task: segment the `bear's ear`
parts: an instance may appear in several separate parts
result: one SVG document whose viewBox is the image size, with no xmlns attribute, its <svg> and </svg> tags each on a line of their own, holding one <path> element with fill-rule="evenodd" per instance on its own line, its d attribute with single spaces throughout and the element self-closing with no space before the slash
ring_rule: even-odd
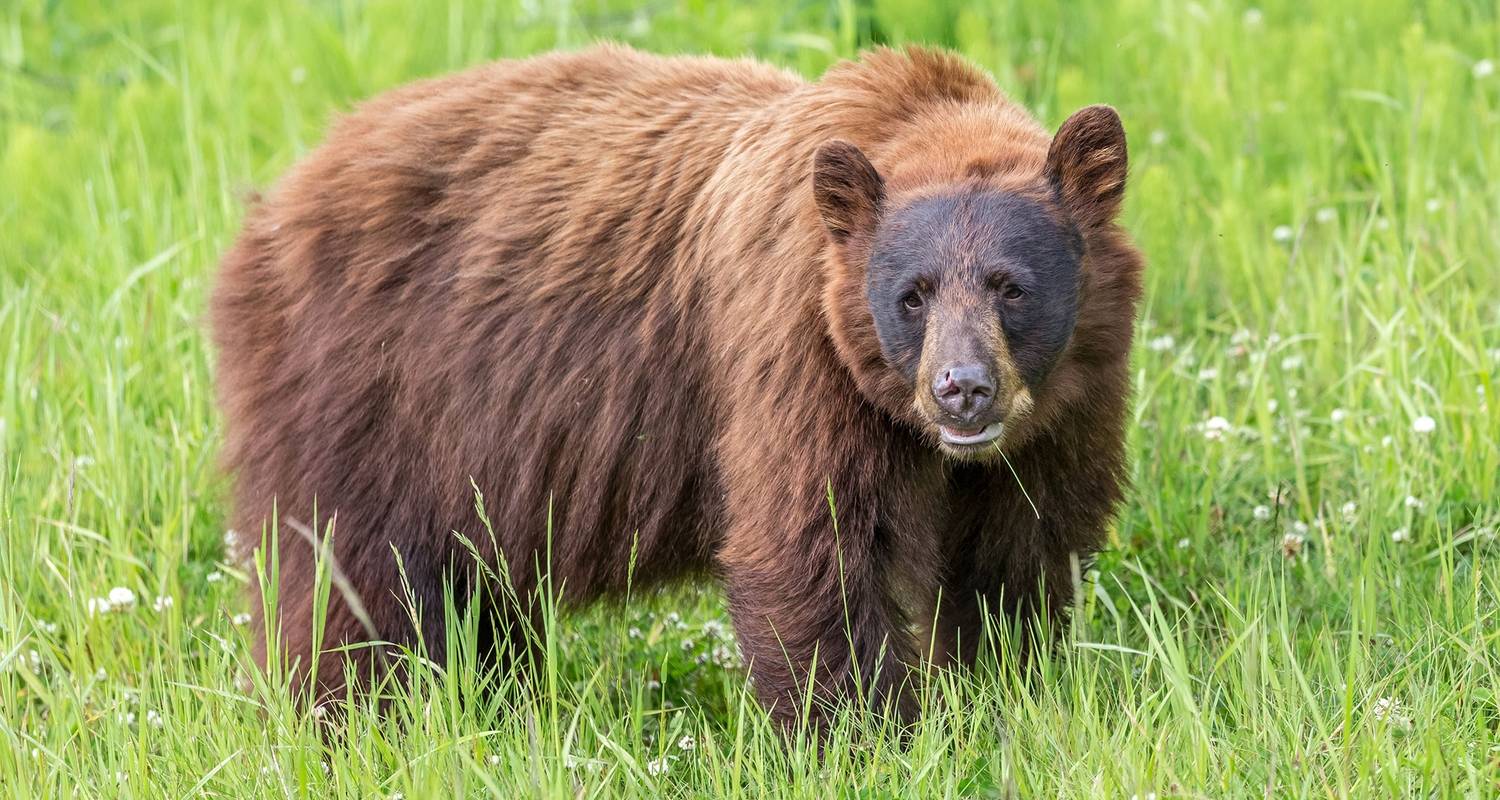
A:
<svg viewBox="0 0 1500 800">
<path fill-rule="evenodd" d="M 833 242 L 839 245 L 846 245 L 852 237 L 873 231 L 884 196 L 884 182 L 863 152 L 854 144 L 840 140 L 832 140 L 819 147 L 814 157 L 813 174 L 813 192 L 821 219 Z"/>
<path fill-rule="evenodd" d="M 1060 201 L 1081 228 L 1086 229 L 1111 222 L 1118 213 L 1124 193 L 1127 169 L 1127 149 L 1125 132 L 1120 118 L 1114 109 L 1105 105 L 1092 105 L 1079 110 L 1065 121 L 1054 137 L 1047 156 L 1045 174 Z"/>
</svg>

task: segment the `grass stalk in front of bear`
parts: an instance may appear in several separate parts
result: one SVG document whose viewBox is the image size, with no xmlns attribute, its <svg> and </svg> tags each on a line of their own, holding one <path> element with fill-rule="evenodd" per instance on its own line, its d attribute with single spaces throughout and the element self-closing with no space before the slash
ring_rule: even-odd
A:
<svg viewBox="0 0 1500 800">
<path fill-rule="evenodd" d="M 993 446 L 994 450 L 1001 456 L 1010 472 L 1016 480 L 1018 486 L 1034 513 L 1036 519 L 1040 520 L 1041 516 L 1039 510 L 1026 489 L 1019 475 L 1013 466 L 997 441 Z"/>
</svg>

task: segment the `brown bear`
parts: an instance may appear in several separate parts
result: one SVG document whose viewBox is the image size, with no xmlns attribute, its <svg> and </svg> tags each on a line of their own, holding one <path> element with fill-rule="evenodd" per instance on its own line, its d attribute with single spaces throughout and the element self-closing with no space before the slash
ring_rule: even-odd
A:
<svg viewBox="0 0 1500 800">
<path fill-rule="evenodd" d="M 211 311 L 237 528 L 253 539 L 279 518 L 279 644 L 288 663 L 305 670 L 315 650 L 368 642 L 423 643 L 441 661 L 444 591 L 471 598 L 477 558 L 508 571 L 518 603 L 488 602 L 493 639 L 503 645 L 545 576 L 568 603 L 581 604 L 637 586 L 706 572 L 720 579 L 757 694 L 780 723 L 796 721 L 811 691 L 815 718 L 854 698 L 912 716 L 911 668 L 927 657 L 944 664 L 973 660 L 988 610 L 1001 620 L 1054 619 L 1069 608 L 1081 565 L 1099 548 L 1122 491 L 1127 372 L 1143 260 L 1116 223 L 1128 164 L 1122 122 L 1108 106 L 1081 109 L 1052 137 L 978 69 L 943 51 L 875 49 L 811 82 L 754 61 L 656 57 L 613 45 L 489 65 L 398 89 L 360 106 L 253 209 L 217 280 Z M 323 657 L 310 682 L 321 700 L 381 671 L 379 649 L 351 647 Z M 330 527 L 337 582 L 320 642 L 312 625 L 315 542 Z M 488 536 L 476 511 L 476 489 L 494 529 Z"/>
</svg>

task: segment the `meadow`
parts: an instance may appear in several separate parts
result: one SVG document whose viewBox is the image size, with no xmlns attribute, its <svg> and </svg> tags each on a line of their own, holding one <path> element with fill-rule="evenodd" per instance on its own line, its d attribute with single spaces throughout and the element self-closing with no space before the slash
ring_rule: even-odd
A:
<svg viewBox="0 0 1500 800">
<path fill-rule="evenodd" d="M 1329 2 L 917 0 L 656 0 L 635 7 L 618 0 L 224 0 L 10 0 L 0 6 L 0 795 L 7 797 L 1155 797 L 1494 797 L 1500 794 L 1500 83 L 1500 9 L 1494 2 Z M 1125 219 L 1150 261 L 1135 361 L 1131 491 L 1064 639 L 1031 677 L 1000 666 L 931 678 L 925 716 L 908 738 L 841 719 L 823 756 L 806 741 L 785 742 L 749 695 L 718 591 L 686 586 L 544 621 L 547 663 L 527 680 L 475 673 L 470 652 L 442 665 L 411 661 L 415 684 L 380 715 L 356 706 L 333 737 L 250 664 L 244 588 L 256 566 L 225 560 L 227 481 L 214 466 L 220 431 L 203 310 L 217 260 L 234 235 L 249 193 L 270 183 L 358 100 L 413 78 L 604 38 L 656 51 L 754 55 L 810 76 L 872 44 L 923 41 L 963 51 L 1051 127 L 1084 103 L 1115 104 L 1129 130 L 1132 164 Z M 455 611 L 454 632 L 471 641 L 474 622 Z"/>
</svg>

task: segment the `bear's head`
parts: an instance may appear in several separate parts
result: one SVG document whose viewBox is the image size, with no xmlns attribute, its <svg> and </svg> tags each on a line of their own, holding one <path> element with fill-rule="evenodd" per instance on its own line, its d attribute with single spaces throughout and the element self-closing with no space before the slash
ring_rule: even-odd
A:
<svg viewBox="0 0 1500 800">
<path fill-rule="evenodd" d="M 1123 198 L 1127 166 L 1126 136 L 1117 113 L 1107 106 L 1091 106 L 1072 115 L 1053 138 L 1040 173 L 1004 186 L 980 179 L 947 181 L 894 193 L 860 147 L 840 139 L 823 144 L 814 155 L 813 193 L 839 275 L 828 283 L 826 300 L 837 345 L 864 392 L 923 432 L 949 457 L 982 459 L 1027 436 L 1041 405 L 1055 399 L 1060 361 L 1066 360 L 1078 323 L 1094 237 L 1114 242 L 1114 221 Z M 1075 399 L 1087 393 L 1087 387 L 1072 386 Z M 860 301 L 869 316 L 848 309 Z"/>
</svg>

